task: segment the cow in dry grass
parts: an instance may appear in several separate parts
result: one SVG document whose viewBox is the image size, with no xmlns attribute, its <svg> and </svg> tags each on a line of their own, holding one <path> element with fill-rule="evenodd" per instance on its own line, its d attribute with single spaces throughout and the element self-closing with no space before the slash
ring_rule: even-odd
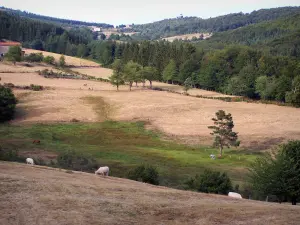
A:
<svg viewBox="0 0 300 225">
<path fill-rule="evenodd" d="M 95 174 L 98 175 L 98 174 L 104 176 L 108 176 L 109 174 L 109 167 L 105 166 L 104 167 L 100 167 L 96 172 L 95 170 Z"/>
</svg>

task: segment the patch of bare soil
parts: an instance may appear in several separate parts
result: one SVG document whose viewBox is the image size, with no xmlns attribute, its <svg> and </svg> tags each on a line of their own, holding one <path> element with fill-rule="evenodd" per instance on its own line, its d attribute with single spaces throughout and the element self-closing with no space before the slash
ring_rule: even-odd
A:
<svg viewBox="0 0 300 225">
<path fill-rule="evenodd" d="M 4 162 L 0 162 L 0 207 L 1 213 L 0 224 L 45 224 L 49 225 L 66 224 L 74 225 L 85 224 L 101 224 L 105 225 L 120 224 L 162 224 L 169 225 L 178 224 L 205 225 L 214 224 L 249 225 L 265 224 L 280 225 L 285 224 L 296 225 L 300 219 L 300 207 L 296 206 L 262 202 L 240 199 L 236 199 L 224 196 L 183 191 L 112 177 L 103 178 L 97 175 L 78 172 L 71 172 L 59 169 Z"/>
</svg>

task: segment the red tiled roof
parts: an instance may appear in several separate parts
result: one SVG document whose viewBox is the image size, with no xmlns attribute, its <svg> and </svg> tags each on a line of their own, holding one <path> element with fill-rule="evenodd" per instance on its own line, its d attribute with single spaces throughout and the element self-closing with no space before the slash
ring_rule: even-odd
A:
<svg viewBox="0 0 300 225">
<path fill-rule="evenodd" d="M 0 42 L 0 46 L 21 46 L 21 43 L 17 42 Z"/>
</svg>

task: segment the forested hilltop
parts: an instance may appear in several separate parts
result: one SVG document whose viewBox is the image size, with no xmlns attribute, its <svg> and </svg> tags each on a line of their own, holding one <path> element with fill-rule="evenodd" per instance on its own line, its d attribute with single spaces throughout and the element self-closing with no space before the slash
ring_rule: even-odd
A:
<svg viewBox="0 0 300 225">
<path fill-rule="evenodd" d="M 43 20 L 41 21 L 48 22 L 57 23 L 61 25 L 66 25 L 71 26 L 69 25 L 76 26 L 96 26 L 106 28 L 111 28 L 115 26 L 109 24 L 103 23 L 87 22 L 74 20 L 64 19 L 46 16 L 36 14 L 24 11 L 11 9 L 10 8 L 0 7 L 0 10 L 8 12 L 12 14 L 27 18 L 34 19 Z"/>
<path fill-rule="evenodd" d="M 251 13 L 235 13 L 208 19 L 203 19 L 196 17 L 187 17 L 167 19 L 160 21 L 152 23 L 140 25 L 133 25 L 132 30 L 136 32 L 140 32 L 140 36 L 145 39 L 155 40 L 164 37 L 173 36 L 181 34 L 185 34 L 203 32 L 220 32 L 224 31 L 231 30 L 241 27 L 266 21 L 269 21 L 284 17 L 289 16 L 300 13 L 300 7 L 280 7 L 282 8 L 264 9 L 258 10 Z"/>
<path fill-rule="evenodd" d="M 199 88 L 213 90 L 229 94 L 244 96 L 255 99 L 273 100 L 290 103 L 296 106 L 300 106 L 300 53 L 299 24 L 300 14 L 293 14 L 271 21 L 263 22 L 230 31 L 217 33 L 209 40 L 204 40 L 197 43 L 188 43 L 177 41 L 172 43 L 165 41 L 144 41 L 127 43 L 121 42 L 95 40 L 92 32 L 84 28 L 67 30 L 59 26 L 35 20 L 27 19 L 0 11 L 0 38 L 23 42 L 23 46 L 73 56 L 89 58 L 100 62 L 105 66 L 110 67 L 116 59 L 120 59 L 122 69 L 129 62 L 129 67 L 138 69 L 147 68 L 145 73 L 149 79 L 181 84 L 189 79 L 193 85 Z M 140 73 L 136 73 L 135 82 L 144 79 Z M 126 73 L 125 69 L 122 73 Z"/>
</svg>

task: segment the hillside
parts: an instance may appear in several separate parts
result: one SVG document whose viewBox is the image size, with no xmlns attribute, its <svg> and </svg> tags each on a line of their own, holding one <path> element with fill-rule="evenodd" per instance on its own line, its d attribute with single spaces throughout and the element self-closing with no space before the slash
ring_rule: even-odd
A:
<svg viewBox="0 0 300 225">
<path fill-rule="evenodd" d="M 227 45 L 232 44 L 236 44 L 252 46 L 260 49 L 265 48 L 270 48 L 274 51 L 277 50 L 277 54 L 285 55 L 290 56 L 299 56 L 300 54 L 299 50 L 297 47 L 299 43 L 300 21 L 300 13 L 293 15 L 289 16 L 275 20 L 266 22 L 262 22 L 257 24 L 251 25 L 237 29 L 224 32 L 216 33 L 208 40 L 204 42 L 199 43 L 198 45 L 204 48 L 208 46 L 214 47 L 220 44 Z"/>
<path fill-rule="evenodd" d="M 48 16 L 40 15 L 24 11 L 11 9 L 11 8 L 0 7 L 0 10 L 3 11 L 8 12 L 12 14 L 20 16 L 24 18 L 27 18 L 39 20 L 50 23 L 55 23 L 59 25 L 68 26 L 94 26 L 106 28 L 110 28 L 114 26 L 113 25 L 104 23 L 88 22 L 75 20 L 71 20 L 58 18 Z"/>
<path fill-rule="evenodd" d="M 234 13 L 222 16 L 207 19 L 203 19 L 196 17 L 186 17 L 170 19 L 167 19 L 148 24 L 136 25 L 132 27 L 133 31 L 140 32 L 140 36 L 141 36 L 147 39 L 158 39 L 162 37 L 166 37 L 184 34 L 203 32 L 207 32 L 211 33 L 220 32 L 228 30 L 232 30 L 241 27 L 266 21 L 269 21 L 283 17 L 292 15 L 300 12 L 300 7 L 281 7 L 283 8 L 263 9 L 249 13 Z"/>
<path fill-rule="evenodd" d="M 44 167 L 13 163 L 0 162 L 0 191 L 1 211 L 0 224 L 70 224 L 74 225 L 81 224 L 125 224 L 189 224 L 197 224 L 201 225 L 216 224 L 247 225 L 268 224 L 278 225 L 287 224 L 296 225 L 300 219 L 300 208 L 288 205 L 235 199 L 225 196 L 197 193 L 166 188 L 113 177 L 104 178 L 91 174 L 61 170 Z"/>
</svg>

